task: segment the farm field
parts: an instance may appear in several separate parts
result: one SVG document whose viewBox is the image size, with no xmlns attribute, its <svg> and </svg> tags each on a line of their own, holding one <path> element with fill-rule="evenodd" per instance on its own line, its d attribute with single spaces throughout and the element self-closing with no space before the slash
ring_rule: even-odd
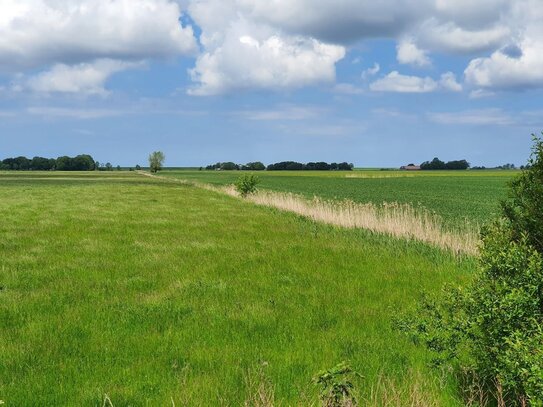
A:
<svg viewBox="0 0 543 407">
<path fill-rule="evenodd" d="M 259 188 L 299 194 L 309 197 L 317 196 L 328 199 L 347 199 L 363 203 L 370 202 L 377 203 L 388 202 L 409 203 L 415 206 L 422 206 L 437 213 L 448 226 L 461 226 L 467 221 L 477 223 L 483 223 L 492 217 L 499 207 L 499 201 L 506 197 L 508 181 L 518 173 L 517 171 L 490 170 L 486 171 L 427 171 L 415 172 L 395 171 L 357 170 L 352 172 L 328 171 L 284 171 L 256 172 L 261 181 Z M 224 171 L 192 171 L 173 170 L 164 172 L 160 175 L 218 185 L 233 184 L 241 173 Z"/>
<path fill-rule="evenodd" d="M 346 360 L 362 376 L 354 380 L 359 399 L 367 405 L 380 405 L 385 398 L 397 397 L 399 405 L 409 405 L 415 396 L 424 405 L 458 406 L 454 380 L 427 368 L 428 355 L 391 327 L 393 317 L 413 306 L 422 291 L 437 292 L 445 283 L 468 281 L 475 259 L 455 256 L 424 244 L 385 237 L 360 230 L 346 230 L 312 222 L 299 216 L 256 205 L 215 192 L 125 172 L 55 173 L 0 173 L 0 399 L 8 406 L 104 405 L 106 395 L 113 406 L 244 405 L 262 385 L 274 394 L 276 405 L 316 404 L 318 391 L 311 379 L 320 371 Z M 447 188 L 431 182 L 442 178 L 356 179 L 333 177 L 263 174 L 262 187 L 326 197 L 377 200 L 394 196 L 408 201 L 424 185 L 425 206 L 446 213 L 445 200 L 463 191 L 460 214 L 479 220 L 504 192 L 507 176 L 463 177 L 473 181 L 455 189 L 458 181 L 447 178 Z M 219 184 L 230 183 L 240 173 L 166 172 L 161 174 Z"/>
</svg>

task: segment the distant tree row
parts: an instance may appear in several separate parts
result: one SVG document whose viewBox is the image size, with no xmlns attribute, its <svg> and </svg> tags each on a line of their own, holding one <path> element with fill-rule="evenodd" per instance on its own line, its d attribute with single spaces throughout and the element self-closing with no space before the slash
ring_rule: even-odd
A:
<svg viewBox="0 0 543 407">
<path fill-rule="evenodd" d="M 477 166 L 472 167 L 471 169 L 474 170 L 496 169 L 505 170 L 513 170 L 517 169 L 516 165 L 511 163 L 509 163 L 502 165 L 493 167 Z M 522 165 L 518 168 L 522 170 L 531 168 L 530 167 L 529 163 L 528 165 Z"/>
<path fill-rule="evenodd" d="M 237 164 L 233 162 L 219 162 L 205 167 L 206 170 L 220 170 L 229 171 L 236 170 L 261 171 L 266 170 L 271 171 L 294 170 L 318 170 L 322 171 L 337 170 L 351 171 L 355 165 L 344 162 L 340 163 L 310 162 L 306 164 L 292 161 L 286 161 L 268 165 L 267 167 L 261 162 L 251 162 L 244 165 Z"/>
<path fill-rule="evenodd" d="M 446 162 L 442 161 L 436 157 L 431 161 L 427 161 L 423 162 L 420 166 L 421 170 L 465 170 L 469 168 L 470 164 L 465 160 L 457 160 Z"/>
<path fill-rule="evenodd" d="M 310 162 L 306 164 L 290 161 L 286 161 L 268 165 L 267 170 L 270 171 L 298 170 L 305 170 L 312 171 L 310 170 L 329 171 L 337 171 L 335 170 L 349 171 L 353 170 L 354 166 L 352 163 L 343 162 L 341 163 L 331 163 L 331 164 L 324 162 Z"/>
<path fill-rule="evenodd" d="M 240 165 L 233 162 L 219 162 L 213 165 L 209 165 L 204 169 L 209 170 L 238 170 L 261 171 L 266 169 L 265 165 L 261 162 L 251 162 L 244 165 Z"/>
<path fill-rule="evenodd" d="M 74 157 L 62 156 L 55 159 L 51 158 L 37 157 L 30 159 L 23 156 L 12 158 L 7 158 L 1 161 L 0 166 L 0 170 L 35 170 L 46 171 L 50 170 L 67 171 L 91 171 L 97 168 L 97 164 L 91 156 L 85 154 Z"/>
</svg>

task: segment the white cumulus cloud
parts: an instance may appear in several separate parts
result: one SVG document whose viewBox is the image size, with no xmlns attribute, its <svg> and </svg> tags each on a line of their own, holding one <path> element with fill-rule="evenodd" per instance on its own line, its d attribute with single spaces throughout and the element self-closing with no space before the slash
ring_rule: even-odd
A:
<svg viewBox="0 0 543 407">
<path fill-rule="evenodd" d="M 205 39 L 205 50 L 197 59 L 195 67 L 191 71 L 191 76 L 196 85 L 188 91 L 193 95 L 212 95 L 247 89 L 270 89 L 295 88 L 325 82 L 333 82 L 335 78 L 335 63 L 345 56 L 345 47 L 327 44 L 311 38 L 278 34 L 271 27 L 257 26 L 242 19 L 238 19 L 225 31 Z"/>
<path fill-rule="evenodd" d="M 422 67 L 431 65 L 431 59 L 427 56 L 427 52 L 418 48 L 416 44 L 411 40 L 401 40 L 397 46 L 397 59 L 399 63 L 404 64 L 408 64 L 417 66 Z"/>
<path fill-rule="evenodd" d="M 371 91 L 386 92 L 411 93 L 423 93 L 432 92 L 438 89 L 438 83 L 430 77 L 423 77 L 403 75 L 396 71 L 393 71 L 382 78 L 377 80 L 370 84 Z"/>
<path fill-rule="evenodd" d="M 43 72 L 28 79 L 20 87 L 29 89 L 34 92 L 51 93 L 63 93 L 96 94 L 104 95 L 108 93 L 104 87 L 107 79 L 113 74 L 124 70 L 141 66 L 141 64 L 107 59 L 101 59 L 91 63 L 82 63 L 71 66 L 63 64 L 56 64 L 50 70 Z"/>
<path fill-rule="evenodd" d="M 457 82 L 456 77 L 453 72 L 447 72 L 443 74 L 442 73 L 440 80 L 440 85 L 444 90 L 455 91 L 453 92 L 458 92 L 462 91 L 462 86 L 461 84 Z"/>
<path fill-rule="evenodd" d="M 170 0 L 14 0 L 1 0 L 0 5 L 0 70 L 7 71 L 25 68 L 40 67 L 47 64 L 63 63 L 70 64 L 85 62 L 101 58 L 122 59 L 140 59 L 190 54 L 196 51 L 196 43 L 191 26 L 183 27 L 179 21 L 181 11 L 178 3 Z"/>
<path fill-rule="evenodd" d="M 384 38 L 396 41 L 398 63 L 421 67 L 431 66 L 433 53 L 467 55 L 471 60 L 465 71 L 466 86 L 476 90 L 511 89 L 543 86 L 542 62 L 543 38 L 543 1 L 537 0 L 388 0 L 135 0 L 0 0 L 0 73 L 14 75 L 38 71 L 44 72 L 28 82 L 28 89 L 67 92 L 101 93 L 109 75 L 133 67 L 124 64 L 122 69 L 99 67 L 94 74 L 88 73 L 98 62 L 106 60 L 129 64 L 137 61 L 186 56 L 196 59 L 190 72 L 193 84 L 188 93 L 196 95 L 212 95 L 247 89 L 287 89 L 335 81 L 336 63 L 343 58 L 351 45 L 372 38 Z M 404 92 L 427 92 L 439 89 L 459 91 L 462 85 L 448 73 L 440 79 L 402 75 L 393 72 L 372 84 L 373 88 L 394 89 Z M 79 83 L 68 72 L 85 71 Z M 58 82 L 61 76 L 68 78 L 65 84 Z M 366 77 L 377 74 L 368 69 Z"/>
<path fill-rule="evenodd" d="M 455 76 L 452 72 L 448 72 L 441 75 L 441 76 L 438 82 L 430 77 L 424 77 L 405 75 L 401 74 L 397 71 L 392 71 L 392 72 L 370 84 L 370 90 L 378 92 L 416 93 L 427 93 L 439 90 L 458 92 L 462 90 L 462 85 L 457 82 Z"/>
</svg>

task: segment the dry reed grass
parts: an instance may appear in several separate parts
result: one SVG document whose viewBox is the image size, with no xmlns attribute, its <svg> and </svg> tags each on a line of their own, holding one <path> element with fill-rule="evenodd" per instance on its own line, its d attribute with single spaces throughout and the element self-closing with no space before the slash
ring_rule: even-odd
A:
<svg viewBox="0 0 543 407">
<path fill-rule="evenodd" d="M 341 407 L 428 407 L 439 407 L 441 404 L 432 397 L 430 391 L 424 386 L 425 381 L 419 374 L 415 373 L 411 376 L 412 381 L 408 387 L 400 386 L 396 381 L 381 374 L 369 389 L 369 394 L 365 397 L 355 397 L 358 401 L 348 398 L 340 403 Z M 264 376 L 258 375 L 253 375 L 246 383 L 249 389 L 249 395 L 244 404 L 245 407 L 276 407 L 281 405 L 275 401 L 274 389 L 269 379 Z M 323 401 L 308 400 L 303 398 L 295 405 L 300 406 L 319 407 L 326 407 L 330 405 Z M 330 406 L 335 406 L 338 404 L 334 403 Z"/>
<path fill-rule="evenodd" d="M 275 401 L 275 389 L 270 379 L 266 375 L 264 371 L 264 365 L 255 371 L 249 372 L 245 378 L 246 386 L 249 392 L 248 396 L 244 403 L 244 407 L 273 407 L 277 405 Z"/>
<path fill-rule="evenodd" d="M 401 388 L 394 380 L 387 378 L 381 374 L 378 379 L 371 387 L 369 397 L 360 404 L 368 407 L 437 407 L 441 404 L 430 396 L 431 392 L 428 391 L 423 384 L 424 380 L 419 374 L 413 374 L 409 388 Z"/>
<path fill-rule="evenodd" d="M 311 219 L 315 221 L 347 228 L 359 228 L 396 237 L 416 240 L 446 249 L 458 254 L 476 254 L 478 242 L 478 228 L 466 222 L 465 226 L 457 230 L 446 229 L 439 216 L 423 208 L 416 208 L 409 204 L 385 203 L 378 205 L 371 203 L 364 204 L 351 201 L 336 201 L 324 200 L 317 197 L 310 200 L 295 194 L 266 191 L 260 191 L 255 194 L 249 195 L 246 199 L 256 204 L 267 206 L 294 213 Z M 232 196 L 239 196 L 233 187 L 226 187 L 221 190 Z"/>
<path fill-rule="evenodd" d="M 256 204 L 271 207 L 290 212 L 306 217 L 315 221 L 346 228 L 358 228 L 399 238 L 419 241 L 451 251 L 456 254 L 476 255 L 478 250 L 479 232 L 478 226 L 467 222 L 460 228 L 454 229 L 446 228 L 438 215 L 423 208 L 416 208 L 409 204 L 385 203 L 378 205 L 371 203 L 364 204 L 347 200 L 341 201 L 326 200 L 316 197 L 309 200 L 299 195 L 262 190 L 248 196 L 244 199 Z M 208 184 L 179 180 L 175 180 L 180 183 L 192 185 L 212 191 L 225 193 L 236 198 L 240 196 L 233 186 L 218 187 Z M 172 181 L 172 179 L 142 172 L 140 173 L 152 177 Z"/>
</svg>

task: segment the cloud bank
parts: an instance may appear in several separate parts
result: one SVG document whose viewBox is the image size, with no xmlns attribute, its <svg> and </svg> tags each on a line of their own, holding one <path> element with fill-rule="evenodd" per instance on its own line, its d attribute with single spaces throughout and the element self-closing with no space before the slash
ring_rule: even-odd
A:
<svg viewBox="0 0 543 407">
<path fill-rule="evenodd" d="M 470 59 L 465 69 L 465 84 L 475 92 L 543 87 L 543 30 L 540 23 L 543 19 L 543 3 L 539 0 L 383 0 L 378 2 L 367 0 L 321 0 L 317 4 L 312 0 L 3 0 L 0 4 L 0 72 L 10 75 L 26 74 L 25 89 L 35 92 L 50 92 L 104 94 L 108 78 L 116 72 L 137 68 L 139 61 L 184 57 L 195 58 L 189 74 L 194 84 L 188 91 L 194 95 L 213 95 L 252 89 L 290 89 L 335 81 L 337 63 L 343 59 L 352 45 L 373 38 L 386 38 L 396 41 L 397 63 L 419 69 L 431 68 L 434 53 L 464 55 Z M 439 79 L 402 73 L 397 70 L 371 83 L 371 90 L 407 92 L 426 92 L 442 89 L 458 91 L 464 87 L 447 73 Z"/>
</svg>

